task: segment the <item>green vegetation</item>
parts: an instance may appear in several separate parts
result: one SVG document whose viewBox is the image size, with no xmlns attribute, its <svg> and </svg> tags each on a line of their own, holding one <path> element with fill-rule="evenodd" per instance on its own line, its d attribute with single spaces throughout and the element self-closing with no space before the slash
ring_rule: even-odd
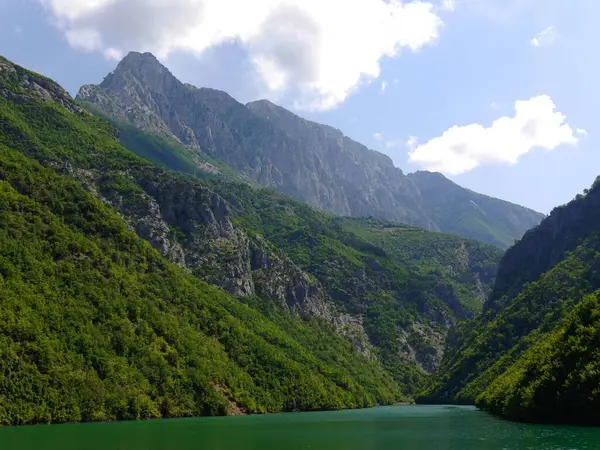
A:
<svg viewBox="0 0 600 450">
<path fill-rule="evenodd" d="M 233 412 L 237 407 L 249 412 L 364 407 L 401 400 L 397 384 L 377 364 L 357 354 L 349 343 L 322 325 L 285 315 L 273 305 L 270 319 L 253 308 L 204 283 L 161 257 L 150 245 L 131 232 L 117 213 L 71 178 L 55 172 L 113 170 L 108 187 L 135 194 L 140 188 L 118 172 L 134 168 L 158 171 L 124 149 L 114 139 L 114 131 L 108 124 L 72 107 L 72 112 L 45 98 L 63 96 L 63 91 L 51 82 L 0 59 L 7 68 L 0 75 L 0 151 L 0 424 L 16 424 L 188 416 Z M 35 81 L 48 95 L 26 88 Z"/>
<path fill-rule="evenodd" d="M 598 408 L 597 375 L 598 337 L 596 333 L 598 300 L 597 291 L 600 287 L 600 238 L 598 226 L 600 186 L 596 185 L 584 195 L 580 196 L 567 205 L 556 209 L 542 224 L 525 235 L 521 241 L 508 251 L 502 261 L 491 298 L 480 317 L 459 327 L 454 334 L 440 369 L 417 401 L 438 403 L 442 402 L 475 403 L 482 408 L 512 419 L 537 422 L 598 423 L 592 412 Z"/>
<path fill-rule="evenodd" d="M 265 237 L 303 269 L 320 281 L 329 296 L 345 311 L 364 317 L 364 327 L 372 343 L 379 349 L 382 362 L 394 375 L 396 379 L 406 385 L 409 393 L 414 393 L 419 386 L 425 370 L 431 370 L 432 366 L 425 362 L 410 362 L 406 356 L 409 346 L 422 355 L 434 355 L 441 350 L 440 344 L 431 339 L 432 335 L 443 336 L 445 332 L 444 322 L 468 317 L 481 309 L 483 293 L 476 292 L 475 283 L 481 291 L 489 290 L 502 251 L 494 247 L 456 237 L 418 230 L 404 240 L 405 235 L 390 233 L 390 239 L 372 239 L 370 228 L 376 221 L 336 218 L 267 189 L 257 190 L 243 185 L 217 182 L 213 184 L 213 189 L 235 206 L 232 212 L 240 225 Z M 431 327 L 430 336 L 424 336 L 413 332 L 412 325 L 418 320 Z M 400 225 L 387 224 L 391 232 L 394 227 L 405 228 Z M 467 260 L 458 263 L 461 257 Z M 455 268 L 449 267 L 451 260 Z"/>
<path fill-rule="evenodd" d="M 600 402 L 600 290 L 587 297 L 562 321 L 549 333 L 541 337 L 512 365 L 489 386 L 476 400 L 477 406 L 509 419 L 530 422 L 554 422 L 584 425 L 599 425 L 598 409 Z"/>
<path fill-rule="evenodd" d="M 125 149 L 118 141 L 115 127 L 74 104 L 61 88 L 50 81 L 0 59 L 0 203 L 0 284 L 0 424 L 168 417 L 235 412 L 237 408 L 250 412 L 362 407 L 399 401 L 417 390 L 423 375 L 436 367 L 449 324 L 480 309 L 475 281 L 466 271 L 475 270 L 482 293 L 489 288 L 500 252 L 491 247 L 433 233 L 415 232 L 406 244 L 396 231 L 383 241 L 375 237 L 376 223 L 340 220 L 269 190 L 231 182 L 222 177 L 202 179 L 190 171 L 188 150 L 119 124 L 120 139 L 138 153 L 179 174 L 162 169 Z M 262 241 L 261 257 L 289 259 L 305 272 L 322 297 L 321 306 L 331 302 L 336 310 L 329 316 L 301 316 L 261 294 L 272 287 L 267 279 L 256 285 L 256 293 L 235 298 L 199 279 L 225 288 L 229 277 L 243 269 L 243 241 Z M 189 271 L 171 263 L 130 230 L 136 217 L 149 217 L 150 199 L 161 207 L 169 242 L 213 259 Z M 356 349 L 355 337 L 334 333 L 334 321 L 352 320 L 365 330 L 374 349 L 367 345 L 365 356 Z M 448 268 L 455 251 L 460 251 L 461 267 Z M 273 277 L 285 279 L 299 269 L 275 273 Z M 290 282 L 285 289 L 303 288 Z"/>
<path fill-rule="evenodd" d="M 345 229 L 353 232 L 366 241 L 385 250 L 394 259 L 406 262 L 418 275 L 433 277 L 440 283 L 444 283 L 453 294 L 460 300 L 460 304 L 468 311 L 477 313 L 481 312 L 483 301 L 489 294 L 487 287 L 491 285 L 498 269 L 497 264 L 503 253 L 500 249 L 480 242 L 442 233 L 428 233 L 424 229 L 373 219 L 346 219 L 339 219 Z"/>
<path fill-rule="evenodd" d="M 154 134 L 144 133 L 126 120 L 113 118 L 96 105 L 88 102 L 80 102 L 81 106 L 97 116 L 106 120 L 116 127 L 121 144 L 138 155 L 164 168 L 188 174 L 207 179 L 223 177 L 232 181 L 253 183 L 238 172 L 219 161 L 199 151 L 195 151 L 172 139 Z"/>
</svg>

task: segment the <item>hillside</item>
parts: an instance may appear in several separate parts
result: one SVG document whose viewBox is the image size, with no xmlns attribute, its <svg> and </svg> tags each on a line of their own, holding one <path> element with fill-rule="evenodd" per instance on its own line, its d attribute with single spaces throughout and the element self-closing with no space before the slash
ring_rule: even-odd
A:
<svg viewBox="0 0 600 450">
<path fill-rule="evenodd" d="M 407 176 L 416 184 L 420 191 L 423 207 L 429 218 L 435 223 L 445 224 L 442 231 L 468 237 L 492 244 L 502 248 L 507 248 L 513 245 L 525 232 L 540 223 L 544 216 L 536 212 L 505 201 L 482 195 L 461 187 L 449 180 L 441 174 L 422 171 L 412 173 Z"/>
<path fill-rule="evenodd" d="M 435 369 L 442 356 L 447 329 L 456 319 L 463 319 L 481 311 L 484 298 L 490 290 L 502 251 L 494 247 L 439 233 L 430 233 L 418 228 L 419 239 L 402 242 L 411 254 L 394 253 L 394 248 L 385 242 L 371 243 L 357 230 L 348 229 L 340 220 L 267 189 L 255 189 L 247 184 L 232 183 L 222 178 L 204 183 L 226 202 L 233 226 L 256 238 L 247 249 L 234 240 L 226 246 L 192 230 L 187 232 L 194 237 L 169 243 L 165 248 L 181 248 L 190 267 L 196 267 L 206 261 L 224 268 L 224 271 L 196 268 L 194 274 L 237 295 L 258 293 L 304 315 L 323 317 L 363 352 L 372 353 L 371 344 L 382 361 L 412 393 L 422 375 Z M 266 256 L 254 247 L 265 246 L 264 238 L 278 251 L 268 250 L 266 265 L 281 266 L 279 260 L 283 254 L 313 279 L 292 288 L 271 286 L 273 279 L 258 273 L 254 266 Z M 174 187 L 172 183 L 162 185 L 166 195 L 155 188 L 145 190 L 160 204 L 170 208 L 174 198 L 198 185 L 188 180 L 185 186 Z M 191 245 L 197 238 L 207 243 L 214 253 L 198 262 L 196 245 Z M 179 219 L 163 215 L 169 226 L 186 230 Z M 443 267 L 435 258 L 435 253 L 444 253 Z M 133 216 L 130 211 L 115 203 L 128 217 Z M 165 249 L 163 242 L 154 242 L 161 248 Z M 272 271 L 283 270 L 273 266 Z"/>
<path fill-rule="evenodd" d="M 126 143 L 138 152 L 171 170 L 167 170 L 137 156 L 119 144 L 119 130 L 85 111 L 52 81 L 0 59 L 0 161 L 2 237 L 0 309 L 2 316 L 0 335 L 0 393 L 0 423 L 26 423 L 126 419 L 302 409 L 361 407 L 394 402 L 415 392 L 423 375 L 435 369 L 442 357 L 447 330 L 455 321 L 481 309 L 480 292 L 490 290 L 500 253 L 495 247 L 464 245 L 473 267 L 490 268 L 469 278 L 479 277 L 480 290 L 459 287 L 461 276 L 424 269 L 439 264 L 423 255 L 417 264 L 382 243 L 381 248 L 349 230 L 335 218 L 268 189 L 260 189 L 219 176 L 206 179 L 178 173 L 180 161 L 154 136 L 132 130 Z M 444 235 L 421 231 L 423 249 L 429 237 L 436 247 Z M 462 248 L 462 239 L 454 237 L 447 242 Z"/>
<path fill-rule="evenodd" d="M 439 233 L 429 233 L 422 229 L 373 219 L 355 219 L 343 218 L 338 220 L 343 228 L 356 234 L 366 241 L 385 250 L 392 257 L 407 264 L 421 276 L 435 276 L 446 283 L 436 286 L 436 294 L 441 297 L 454 297 L 461 300 L 463 309 L 455 304 L 454 311 L 462 320 L 480 313 L 481 308 L 491 292 L 490 288 L 497 271 L 497 263 L 503 252 L 496 248 L 477 241 L 464 239 L 454 235 Z"/>
<path fill-rule="evenodd" d="M 142 192 L 122 175 L 137 167 L 168 179 L 168 175 L 123 149 L 115 139 L 114 129 L 80 109 L 57 84 L 0 58 L 0 364 L 0 425 L 168 417 L 306 409 L 329 409 L 370 406 L 399 400 L 403 394 L 378 362 L 361 355 L 329 326 L 315 320 L 301 320 L 274 304 L 265 314 L 193 276 L 190 271 L 168 261 L 136 234 L 94 187 L 75 181 L 76 175 L 91 177 L 96 167 L 104 169 L 103 191 Z M 206 201 L 218 202 L 218 197 L 205 190 Z"/>
<path fill-rule="evenodd" d="M 309 207 L 268 191 L 258 192 L 242 185 L 222 184 L 215 189 L 233 205 L 242 205 L 232 211 L 238 222 L 250 230 L 259 233 L 288 255 L 296 264 L 318 280 L 323 290 L 341 310 L 358 320 L 371 343 L 375 346 L 382 362 L 401 381 L 413 388 L 417 386 L 421 376 L 436 369 L 443 354 L 447 329 L 458 320 L 471 316 L 481 310 L 484 295 L 491 287 L 502 252 L 497 248 L 481 243 L 472 243 L 461 238 L 420 230 L 422 248 L 407 242 L 414 255 L 420 253 L 420 261 L 396 251 L 392 242 L 371 242 L 355 229 L 346 228 L 345 221 L 316 211 Z M 429 251 L 435 248 L 449 256 L 445 262 L 454 266 L 456 271 L 447 266 L 442 270 L 429 270 L 441 265 Z M 468 269 L 463 266 L 465 259 L 473 261 Z"/>
<path fill-rule="evenodd" d="M 390 158 L 346 137 L 339 130 L 303 119 L 289 111 L 265 100 L 243 105 L 224 92 L 182 84 L 152 55 L 132 52 L 98 85 L 83 85 L 77 96 L 78 100 L 94 105 L 116 121 L 129 123 L 144 131 L 178 141 L 201 155 L 209 156 L 233 168 L 254 182 L 274 189 L 283 194 L 341 216 L 372 217 L 405 223 L 435 231 L 450 232 L 506 248 L 542 219 L 543 215 L 519 206 L 488 197 L 471 193 L 447 180 L 439 186 L 439 176 L 425 177 L 418 173 L 410 177 L 394 166 Z M 451 193 L 446 192 L 447 184 L 452 185 Z"/>
<path fill-rule="evenodd" d="M 275 291 L 271 286 L 264 288 L 267 278 L 248 276 L 255 287 L 232 290 L 231 278 L 238 272 L 245 273 L 248 269 L 237 267 L 227 270 L 228 276 L 216 278 L 204 268 L 194 274 L 231 291 L 235 295 L 258 292 L 281 303 L 290 304 L 301 313 L 323 317 L 354 343 L 361 351 L 370 352 L 369 348 L 372 343 L 384 365 L 413 392 L 423 375 L 435 370 L 443 354 L 446 332 L 451 324 L 480 312 L 485 298 L 489 293 L 502 252 L 495 247 L 449 235 L 428 232 L 414 227 L 412 235 L 390 233 L 391 241 L 379 240 L 371 242 L 363 232 L 370 228 L 356 228 L 357 224 L 370 221 L 336 219 L 267 189 L 253 189 L 247 184 L 230 183 L 228 177 L 211 177 L 210 188 L 228 203 L 234 223 L 251 234 L 256 234 L 266 239 L 302 269 L 315 278 L 313 288 L 319 288 L 319 295 L 332 301 L 334 306 L 323 307 L 288 299 Z M 121 140 L 132 150 L 160 164 L 164 159 L 138 150 L 154 136 L 138 131 L 136 142 Z M 169 204 L 172 200 L 147 189 L 160 205 Z M 189 239 L 168 245 L 189 250 Z M 211 263 L 223 264 L 222 255 L 211 255 Z M 387 231 L 406 227 L 387 222 Z M 166 216 L 170 226 L 181 228 L 181 224 Z M 177 165 L 167 164 L 167 168 L 177 170 Z M 116 204 L 127 216 L 132 214 Z M 165 186 L 164 190 L 171 192 L 172 186 Z"/>
<path fill-rule="evenodd" d="M 523 239 L 508 251 L 502 259 L 492 294 L 482 316 L 460 327 L 452 337 L 442 365 L 420 400 L 424 402 L 443 402 L 476 403 L 481 407 L 512 419 L 539 422 L 599 423 L 596 414 L 599 403 L 597 360 L 598 353 L 597 322 L 600 252 L 600 183 L 596 182 L 591 188 L 568 204 L 555 209 L 540 225 L 526 234 Z"/>
</svg>

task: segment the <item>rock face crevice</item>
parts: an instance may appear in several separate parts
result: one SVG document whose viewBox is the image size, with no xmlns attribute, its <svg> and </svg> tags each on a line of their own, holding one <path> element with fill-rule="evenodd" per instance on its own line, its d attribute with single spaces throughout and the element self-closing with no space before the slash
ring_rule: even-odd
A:
<svg viewBox="0 0 600 450">
<path fill-rule="evenodd" d="M 319 319 L 345 337 L 361 354 L 374 359 L 374 353 L 360 316 L 352 315 L 340 310 L 324 292 L 320 284 L 259 235 L 250 235 L 233 225 L 228 205 L 222 197 L 207 188 L 175 178 L 161 178 L 159 173 L 151 169 L 144 173 L 119 173 L 138 184 L 141 190 L 134 192 L 125 192 L 105 187 L 110 185 L 107 180 L 112 174 L 74 168 L 69 164 L 59 169 L 76 179 L 101 199 L 116 208 L 134 231 L 170 260 L 210 283 L 237 297 L 255 296 L 272 301 L 292 314 L 297 314 L 306 319 Z"/>
<path fill-rule="evenodd" d="M 195 87 L 181 82 L 151 54 L 132 52 L 121 61 L 115 71 L 109 74 L 100 85 L 84 85 L 76 99 L 94 104 L 112 117 L 130 122 L 143 130 L 177 140 L 194 149 L 217 158 L 259 184 L 272 187 L 288 196 L 342 216 L 381 218 L 418 226 L 433 231 L 451 232 L 506 248 L 542 219 L 543 215 L 519 206 L 471 192 L 456 185 L 439 174 L 416 173 L 408 176 L 395 166 L 390 158 L 346 137 L 340 130 L 306 120 L 266 100 L 262 100 L 243 105 L 223 91 Z"/>
</svg>

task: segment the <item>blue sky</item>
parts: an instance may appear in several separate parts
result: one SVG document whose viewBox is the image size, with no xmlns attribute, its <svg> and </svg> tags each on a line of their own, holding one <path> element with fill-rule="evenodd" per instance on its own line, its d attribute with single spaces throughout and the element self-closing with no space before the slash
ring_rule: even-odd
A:
<svg viewBox="0 0 600 450">
<path fill-rule="evenodd" d="M 594 23 L 600 15 L 600 2 L 593 0 L 471 0 L 412 2 L 373 0 L 332 0 L 328 3 L 309 0 L 167 0 L 0 0 L 0 55 L 57 80 L 74 95 L 82 84 L 100 82 L 127 50 L 153 51 L 178 78 L 196 85 L 224 89 L 242 102 L 266 97 L 310 119 L 332 125 L 371 148 L 387 153 L 405 173 L 421 169 L 439 170 L 458 183 L 473 190 L 547 212 L 589 186 L 600 172 L 597 107 L 600 103 L 600 60 L 594 47 L 600 36 Z"/>
</svg>

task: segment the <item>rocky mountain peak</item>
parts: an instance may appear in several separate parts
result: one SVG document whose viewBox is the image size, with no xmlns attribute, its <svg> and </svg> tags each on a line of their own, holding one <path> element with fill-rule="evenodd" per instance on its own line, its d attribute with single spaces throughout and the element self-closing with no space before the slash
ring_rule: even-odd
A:
<svg viewBox="0 0 600 450">
<path fill-rule="evenodd" d="M 161 64 L 153 54 L 148 52 L 144 53 L 130 52 L 118 65 L 115 70 L 105 77 L 100 87 L 109 90 L 119 89 L 125 86 L 137 85 L 140 90 L 152 90 L 160 92 L 167 92 L 176 85 L 182 85 L 165 66 Z"/>
<path fill-rule="evenodd" d="M 134 73 L 150 73 L 154 72 L 163 73 L 170 73 L 168 69 L 160 63 L 158 59 L 151 53 L 147 52 L 143 53 L 135 52 L 130 52 L 121 60 L 114 72 L 117 73 L 127 71 Z"/>
<path fill-rule="evenodd" d="M 131 52 L 99 86 L 82 88 L 78 99 L 94 103 L 110 115 L 125 119 L 143 130 L 172 138 L 223 161 L 257 183 L 272 187 L 284 194 L 342 216 L 373 217 L 420 226 L 433 231 L 447 231 L 507 248 L 528 229 L 540 222 L 542 216 L 524 208 L 472 193 L 452 183 L 440 174 L 430 177 L 419 173 L 409 177 L 393 164 L 391 158 L 347 137 L 339 129 L 307 120 L 267 100 L 260 100 L 243 105 L 224 92 L 205 88 L 196 88 L 180 82 L 152 54 Z"/>
<path fill-rule="evenodd" d="M 248 108 L 254 111 L 258 111 L 266 113 L 270 112 L 274 114 L 281 115 L 283 114 L 295 117 L 298 117 L 290 111 L 283 108 L 266 99 L 262 99 L 254 101 L 245 104 Z"/>
</svg>

